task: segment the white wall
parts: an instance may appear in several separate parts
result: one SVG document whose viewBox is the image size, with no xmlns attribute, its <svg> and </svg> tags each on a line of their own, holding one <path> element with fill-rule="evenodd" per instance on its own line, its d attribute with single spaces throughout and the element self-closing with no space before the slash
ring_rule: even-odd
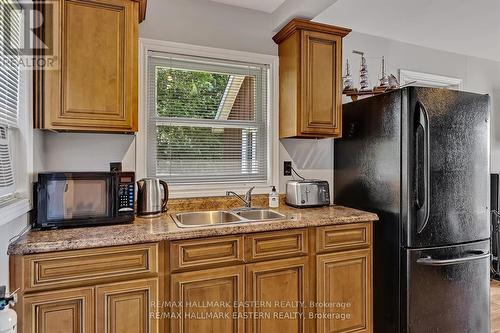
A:
<svg viewBox="0 0 500 333">
<path fill-rule="evenodd" d="M 42 146 L 43 155 L 37 162 L 43 164 L 37 166 L 37 170 L 50 171 L 105 171 L 109 170 L 109 162 L 122 162 L 124 171 L 135 171 L 135 136 L 128 134 L 102 134 L 80 133 L 68 133 L 40 132 L 43 137 Z"/>
<path fill-rule="evenodd" d="M 472 57 L 469 57 L 467 63 L 466 86 L 465 84 L 466 90 L 474 92 L 490 94 L 491 100 L 491 108 L 492 112 L 491 117 L 491 122 L 490 126 L 491 130 L 490 142 L 491 146 L 491 171 L 495 173 L 500 173 L 500 62 L 491 61 Z"/>
<path fill-rule="evenodd" d="M 170 41 L 249 52 L 277 55 L 277 45 L 272 41 L 273 31 L 273 18 L 271 14 L 239 8 L 204 0 L 149 0 L 147 18 L 140 26 L 140 37 Z M 124 170 L 134 170 L 136 165 L 135 156 L 135 138 L 129 135 L 61 133 L 43 132 L 37 139 L 42 141 L 42 152 L 39 159 L 35 158 L 36 169 L 46 171 L 88 171 L 108 170 L 110 161 L 122 161 Z M 280 146 L 279 154 L 281 175 L 284 160 L 292 160 L 296 169 L 306 177 L 324 179 L 333 184 L 332 140 L 299 140 L 291 139 L 283 142 Z M 277 183 L 283 193 L 287 177 L 281 176 Z"/>
<path fill-rule="evenodd" d="M 360 57 L 352 53 L 352 50 L 359 50 L 366 53 L 370 82 L 372 86 L 378 84 L 377 80 L 380 74 L 380 57 L 385 56 L 388 72 L 398 76 L 398 69 L 405 69 L 459 78 L 463 79 L 464 90 L 484 94 L 490 94 L 492 102 L 491 145 L 491 166 L 492 172 L 500 172 L 500 62 L 447 52 L 392 40 L 356 32 L 351 32 L 344 40 L 344 64 L 347 57 L 350 62 L 355 85 L 359 84 L 359 75 Z M 345 102 L 351 99 L 344 98 Z"/>
<path fill-rule="evenodd" d="M 345 59 L 348 58 L 351 65 L 352 76 L 357 87 L 359 80 L 360 56 L 352 53 L 352 50 L 357 50 L 365 52 L 368 66 L 369 77 L 371 85 L 378 85 L 377 81 L 380 75 L 381 70 L 381 56 L 385 56 L 387 71 L 398 77 L 398 69 L 405 69 L 442 75 L 461 78 L 466 80 L 467 68 L 467 56 L 410 44 L 356 32 L 352 32 L 344 39 L 343 48 L 344 67 L 345 65 Z"/>
<path fill-rule="evenodd" d="M 330 193 L 333 193 L 333 139 L 282 139 L 280 142 L 280 150 L 279 154 L 280 166 L 280 192 L 285 194 L 286 188 L 286 181 L 293 178 L 288 176 L 283 176 L 283 161 L 292 161 L 292 165 L 299 174 L 305 178 L 312 179 L 319 179 L 328 181 L 330 186 Z"/>
<path fill-rule="evenodd" d="M 228 49 L 267 54 L 277 54 L 277 48 L 272 39 L 273 33 L 272 16 L 266 13 L 222 4 L 206 0 L 149 0 L 146 19 L 140 26 L 140 37 Z"/>
<path fill-rule="evenodd" d="M 416 1 L 388 0 L 381 1 L 359 0 L 339 0 L 315 17 L 316 21 L 324 23 L 349 27 L 355 31 L 383 37 L 390 39 L 456 53 L 500 61 L 500 22 L 497 17 L 500 10 L 500 2 L 496 0 L 476 0 L 472 1 L 454 0 L 420 0 Z"/>
<path fill-rule="evenodd" d="M 13 237 L 20 233 L 26 226 L 28 222 L 28 216 L 24 215 L 14 220 L 7 224 L 0 226 L 0 286 L 5 285 L 9 291 L 9 258 L 7 255 L 7 251 L 9 244 L 9 240 Z"/>
</svg>

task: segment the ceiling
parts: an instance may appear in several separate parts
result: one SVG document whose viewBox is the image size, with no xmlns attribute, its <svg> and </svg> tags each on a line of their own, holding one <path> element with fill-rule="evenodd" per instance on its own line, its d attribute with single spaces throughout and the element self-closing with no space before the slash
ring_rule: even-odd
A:
<svg viewBox="0 0 500 333">
<path fill-rule="evenodd" d="M 355 31 L 446 51 L 500 61 L 500 0 L 476 0 L 472 1 L 464 0 L 385 0 L 381 1 L 365 0 L 339 0 L 313 19 L 319 22 L 349 27 Z"/>
<path fill-rule="evenodd" d="M 246 8 L 260 11 L 269 13 L 273 13 L 282 3 L 287 0 L 212 0 L 212 1 L 229 5 Z"/>
</svg>

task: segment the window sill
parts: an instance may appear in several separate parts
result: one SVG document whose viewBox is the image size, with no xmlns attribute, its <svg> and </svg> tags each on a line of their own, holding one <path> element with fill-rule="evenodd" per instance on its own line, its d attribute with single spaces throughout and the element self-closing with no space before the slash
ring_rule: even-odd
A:
<svg viewBox="0 0 500 333">
<path fill-rule="evenodd" d="M 31 207 L 30 200 L 26 198 L 14 198 L 1 205 L 0 206 L 0 226 L 7 224 L 17 218 L 25 214 L 30 211 Z"/>
</svg>

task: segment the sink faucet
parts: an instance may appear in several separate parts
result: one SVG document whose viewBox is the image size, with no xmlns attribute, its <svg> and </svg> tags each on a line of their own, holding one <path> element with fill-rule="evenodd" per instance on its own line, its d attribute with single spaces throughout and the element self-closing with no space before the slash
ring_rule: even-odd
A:
<svg viewBox="0 0 500 333">
<path fill-rule="evenodd" d="M 246 193 L 244 197 L 244 198 L 233 191 L 226 191 L 226 196 L 230 196 L 233 195 L 237 197 L 242 201 L 244 202 L 246 208 L 251 208 L 252 202 L 252 191 L 253 191 L 255 187 L 251 187 Z"/>
</svg>

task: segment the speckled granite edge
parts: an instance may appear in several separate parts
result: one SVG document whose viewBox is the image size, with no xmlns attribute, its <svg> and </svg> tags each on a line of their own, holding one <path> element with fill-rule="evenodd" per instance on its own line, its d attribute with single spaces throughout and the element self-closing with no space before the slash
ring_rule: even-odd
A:
<svg viewBox="0 0 500 333">
<path fill-rule="evenodd" d="M 282 230 L 307 227 L 369 222 L 378 220 L 378 215 L 340 206 L 333 206 L 320 208 L 302 209 L 297 209 L 286 206 L 280 206 L 276 211 L 286 215 L 286 219 L 280 220 L 232 224 L 206 227 L 180 228 L 173 222 L 169 212 L 157 218 L 137 218 L 133 224 L 96 227 L 40 231 L 31 231 L 9 246 L 8 255 L 22 255 L 47 252 L 105 247 L 109 246 L 126 245 L 173 240 L 241 234 L 259 232 Z"/>
</svg>

